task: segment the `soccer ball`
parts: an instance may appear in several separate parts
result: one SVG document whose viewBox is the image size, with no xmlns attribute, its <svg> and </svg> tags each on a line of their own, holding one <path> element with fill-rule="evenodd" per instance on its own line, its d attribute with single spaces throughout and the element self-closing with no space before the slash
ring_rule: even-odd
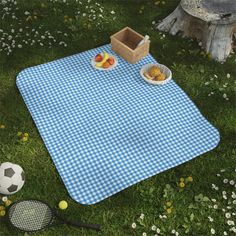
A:
<svg viewBox="0 0 236 236">
<path fill-rule="evenodd" d="M 0 164 L 0 194 L 9 195 L 13 194 L 17 192 L 23 187 L 25 180 L 25 174 L 23 170 L 19 165 L 8 162 L 7 162 Z"/>
</svg>

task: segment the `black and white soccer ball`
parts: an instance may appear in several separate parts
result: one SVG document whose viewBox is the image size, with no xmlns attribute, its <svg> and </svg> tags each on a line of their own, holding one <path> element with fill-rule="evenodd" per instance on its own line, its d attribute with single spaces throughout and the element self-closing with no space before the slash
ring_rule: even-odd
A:
<svg viewBox="0 0 236 236">
<path fill-rule="evenodd" d="M 19 191 L 23 186 L 25 182 L 25 173 L 23 170 L 19 165 L 8 162 L 6 162 L 1 164 L 0 165 L 0 194 L 6 195 L 10 195 L 15 193 Z"/>
</svg>

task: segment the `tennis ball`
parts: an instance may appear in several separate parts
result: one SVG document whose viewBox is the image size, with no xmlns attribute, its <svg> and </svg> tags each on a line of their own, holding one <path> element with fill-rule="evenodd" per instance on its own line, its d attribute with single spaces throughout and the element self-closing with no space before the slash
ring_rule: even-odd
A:
<svg viewBox="0 0 236 236">
<path fill-rule="evenodd" d="M 68 208 L 68 203 L 64 200 L 63 200 L 59 202 L 59 205 L 58 205 L 61 210 L 64 210 Z"/>
</svg>

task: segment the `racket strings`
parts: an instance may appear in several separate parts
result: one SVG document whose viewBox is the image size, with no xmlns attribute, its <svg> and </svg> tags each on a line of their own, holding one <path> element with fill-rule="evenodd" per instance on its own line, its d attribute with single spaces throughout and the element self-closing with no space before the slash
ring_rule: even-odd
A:
<svg viewBox="0 0 236 236">
<path fill-rule="evenodd" d="M 24 201 L 17 203 L 11 207 L 8 214 L 10 222 L 13 226 L 21 230 L 26 231 L 35 231 L 40 230 L 46 227 L 51 223 L 53 215 L 51 210 L 49 206 L 44 203 L 35 200 L 32 200 L 28 201 Z"/>
</svg>

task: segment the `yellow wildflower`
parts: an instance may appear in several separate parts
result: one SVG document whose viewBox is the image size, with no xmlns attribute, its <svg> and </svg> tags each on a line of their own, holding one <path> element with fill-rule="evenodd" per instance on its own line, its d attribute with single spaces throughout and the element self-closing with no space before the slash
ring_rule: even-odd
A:
<svg viewBox="0 0 236 236">
<path fill-rule="evenodd" d="M 191 176 L 190 176 L 186 179 L 190 182 L 194 181 L 193 180 L 193 177 Z"/>
<path fill-rule="evenodd" d="M 169 208 L 166 210 L 167 214 L 171 214 L 172 210 L 173 209 Z"/>
<path fill-rule="evenodd" d="M 17 136 L 22 136 L 22 132 L 17 132 Z"/>
<path fill-rule="evenodd" d="M 184 182 L 184 178 L 180 178 L 180 182 Z"/>
<path fill-rule="evenodd" d="M 0 212 L 0 217 L 1 217 L 5 216 L 6 212 L 7 211 L 3 210 L 1 211 Z"/>
<path fill-rule="evenodd" d="M 29 134 L 28 133 L 24 133 L 23 136 L 28 138 Z"/>
<path fill-rule="evenodd" d="M 166 206 L 169 207 L 172 205 L 172 202 L 166 202 Z"/>
<path fill-rule="evenodd" d="M 6 207 L 10 206 L 12 202 L 11 200 L 8 200 L 4 202 Z"/>
<path fill-rule="evenodd" d="M 0 206 L 0 211 L 5 210 L 5 207 L 4 206 Z"/>
<path fill-rule="evenodd" d="M 28 137 L 23 137 L 21 140 L 24 142 L 28 141 Z"/>
<path fill-rule="evenodd" d="M 5 125 L 1 124 L 0 127 L 0 129 L 5 129 Z"/>
<path fill-rule="evenodd" d="M 180 182 L 179 185 L 182 189 L 183 188 L 185 187 L 185 183 L 184 182 Z"/>
</svg>

